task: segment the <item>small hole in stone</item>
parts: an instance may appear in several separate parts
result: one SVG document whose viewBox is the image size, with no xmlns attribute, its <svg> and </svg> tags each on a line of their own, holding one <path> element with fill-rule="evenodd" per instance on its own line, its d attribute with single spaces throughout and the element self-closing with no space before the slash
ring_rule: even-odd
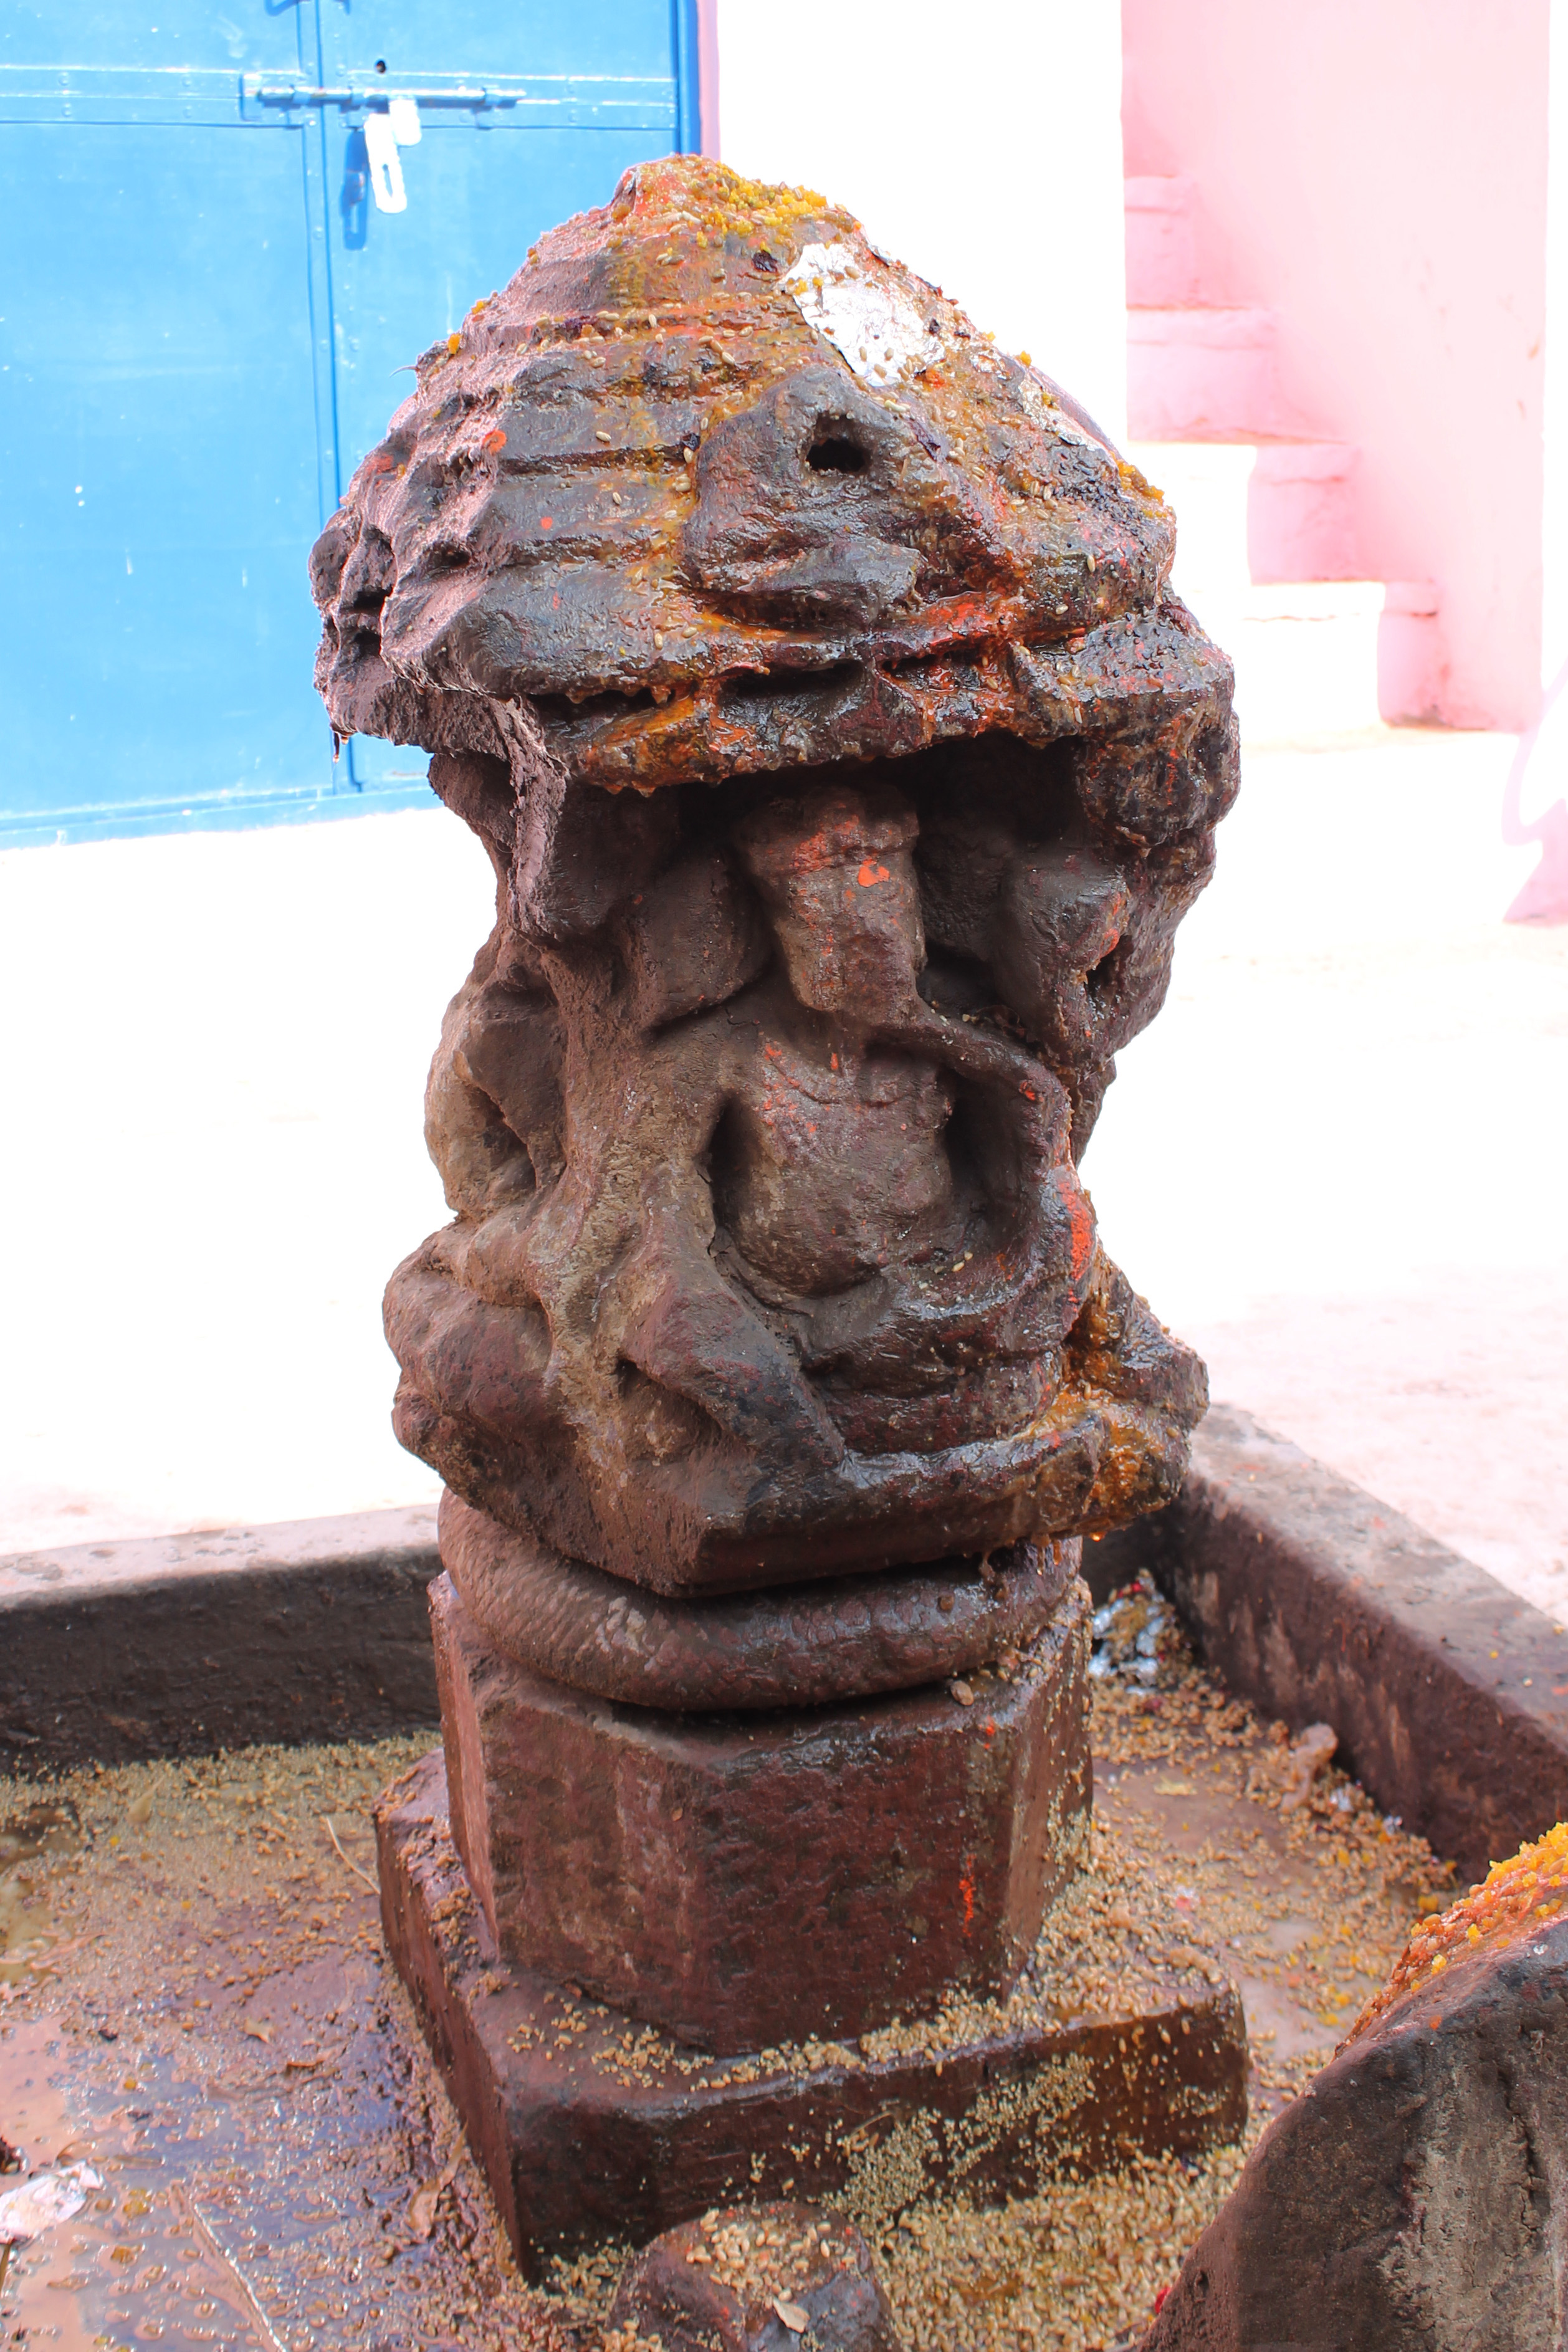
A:
<svg viewBox="0 0 1568 2352">
<path fill-rule="evenodd" d="M 1091 1004 L 1097 1009 L 1103 1009 L 1112 996 L 1119 976 L 1120 965 L 1117 947 L 1112 947 L 1086 975 L 1086 988 Z"/>
<path fill-rule="evenodd" d="M 825 417 L 818 420 L 806 453 L 806 464 L 815 471 L 853 475 L 862 473 L 868 463 L 868 454 L 845 418 Z"/>
<path fill-rule="evenodd" d="M 752 270 L 768 275 L 777 274 L 780 265 L 776 257 L 770 252 L 764 249 L 760 249 L 752 254 Z"/>
</svg>

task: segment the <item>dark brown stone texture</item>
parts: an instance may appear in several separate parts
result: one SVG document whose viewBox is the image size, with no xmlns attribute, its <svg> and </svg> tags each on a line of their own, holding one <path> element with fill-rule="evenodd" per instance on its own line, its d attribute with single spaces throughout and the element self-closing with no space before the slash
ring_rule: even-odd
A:
<svg viewBox="0 0 1568 2352">
<path fill-rule="evenodd" d="M 498 1650 L 552 1680 L 618 1702 L 676 1711 L 743 1711 L 806 1706 L 926 1685 L 1007 1661 L 1043 1631 L 1072 1582 L 1081 1549 L 1076 1538 L 1014 1546 L 988 1556 L 696 1601 L 668 1601 L 578 1563 L 565 1562 L 447 1493 L 439 1518 L 443 1562 L 469 1614 Z"/>
<path fill-rule="evenodd" d="M 712 2212 L 662 2235 L 626 2265 L 612 2310 L 605 2352 L 617 2352 L 616 2329 L 624 2346 L 665 2347 L 667 2352 L 784 2352 L 805 2340 L 809 2352 L 901 2352 L 889 2310 L 863 2235 L 843 2213 L 792 2201 L 776 2201 Z"/>
<path fill-rule="evenodd" d="M 1084 1713 L 1088 1601 L 1077 1583 L 1011 1674 L 967 1706 L 942 1686 L 844 1706 L 751 1716 L 673 1715 L 618 1706 L 546 1680 L 490 1649 L 445 1578 L 431 1595 L 454 1833 L 491 1935 L 503 1953 L 704 2048 L 733 2052 L 815 2034 L 856 2036 L 897 2018 L 929 2015 L 950 1990 L 1005 1997 L 1037 1937 L 1046 1905 L 1079 1864 L 1087 1832 L 1090 1779 Z"/>
<path fill-rule="evenodd" d="M 551 1550 L 670 1596 L 832 1577 L 1116 1524 L 1176 1491 L 1205 1380 L 1102 1256 L 1075 1166 L 1119 1048 L 1162 1001 L 1175 924 L 1211 871 L 1214 827 L 1236 789 L 1229 667 L 1170 593 L 1171 513 L 1062 396 L 823 201 L 686 156 L 629 173 L 611 205 L 550 234 L 513 280 L 419 362 L 417 387 L 356 476 L 313 561 L 324 625 L 320 677 L 335 725 L 426 745 L 436 790 L 479 833 L 497 867 L 499 920 L 449 1013 L 429 1085 L 426 1129 L 456 1220 L 397 1271 L 386 1297 L 402 1435 L 470 1505 Z"/>
<path fill-rule="evenodd" d="M 1390 1985 L 1307 2092 L 1269 2126 L 1224 2209 L 1199 2239 L 1144 2343 L 1144 2352 L 1259 2352 L 1262 2347 L 1335 2352 L 1559 2352 L 1568 2318 L 1568 1827 L 1503 1865 L 1451 1912 L 1419 1927 Z"/>
<path fill-rule="evenodd" d="M 400 1438 L 447 1481 L 437 1646 L 456 1828 L 489 1931 L 509 1964 L 577 1983 L 688 2042 L 729 2052 L 929 2015 L 955 1991 L 1005 1997 L 1077 1852 L 1089 1794 L 1075 1544 L 1174 1495 L 1207 1382 L 1104 1255 L 1076 1166 L 1121 1046 L 1162 1003 L 1177 922 L 1206 880 L 1237 767 L 1229 666 L 1170 593 L 1171 513 L 1068 399 L 820 199 L 688 155 L 629 172 L 610 205 L 547 235 L 514 278 L 436 349 L 314 551 L 321 687 L 334 726 L 426 746 L 434 791 L 479 834 L 497 876 L 496 925 L 447 1015 L 426 1095 L 426 1132 L 453 1218 L 394 1274 L 385 1300 Z M 401 1913 L 399 1964 L 419 1980 L 419 1937 Z"/>
<path fill-rule="evenodd" d="M 444 1764 L 429 1757 L 387 1793 L 377 1816 L 383 1917 L 388 1943 L 525 2271 L 536 2277 L 546 2256 L 615 2241 L 642 2243 L 675 2224 L 749 2198 L 843 2201 L 869 2225 L 949 2185 L 978 2200 L 1028 2193 L 1069 2165 L 1084 2175 L 1121 2166 L 1142 2152 L 1196 2152 L 1235 2137 L 1247 2117 L 1247 2046 L 1239 1997 L 1216 1971 L 1173 1969 L 1140 2014 L 984 2024 L 942 2033 L 888 2034 L 869 2050 L 820 2041 L 712 2060 L 498 1954 L 450 1834 Z"/>
</svg>

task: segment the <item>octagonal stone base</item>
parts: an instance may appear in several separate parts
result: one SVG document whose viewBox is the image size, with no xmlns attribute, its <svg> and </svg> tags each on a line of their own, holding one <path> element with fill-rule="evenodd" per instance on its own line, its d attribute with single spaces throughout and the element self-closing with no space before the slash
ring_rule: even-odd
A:
<svg viewBox="0 0 1568 2352">
<path fill-rule="evenodd" d="M 751 2051 L 789 2040 L 865 2033 L 894 2019 L 929 2015 L 950 1992 L 1005 1998 L 1037 1938 L 1047 1905 L 1079 1863 L 1091 1795 L 1085 1717 L 1088 1594 L 1075 1582 L 1009 1678 L 982 1682 L 967 1706 L 942 1685 L 840 1706 L 745 1716 L 678 1716 L 616 1705 L 546 1680 L 494 1650 L 445 1576 L 431 1590 L 453 1832 L 491 1937 L 500 1953 L 708 2051 Z"/>
<path fill-rule="evenodd" d="M 497 1954 L 451 1836 L 444 1766 L 438 1752 L 416 1766 L 384 1798 L 377 1818 L 383 1919 L 388 1943 L 525 2273 L 537 2277 L 546 2258 L 613 2241 L 639 2243 L 717 2205 L 784 2197 L 842 2204 L 868 2229 L 944 2185 L 984 2203 L 1030 2193 L 1068 2167 L 1079 2177 L 1123 2167 L 1139 2153 L 1194 2153 L 1236 2137 L 1246 2121 L 1247 2051 L 1239 1996 L 1215 1967 L 1157 1974 L 1138 2013 L 1031 2021 L 940 2042 L 890 2033 L 886 2054 L 820 2044 L 713 2060 Z"/>
</svg>

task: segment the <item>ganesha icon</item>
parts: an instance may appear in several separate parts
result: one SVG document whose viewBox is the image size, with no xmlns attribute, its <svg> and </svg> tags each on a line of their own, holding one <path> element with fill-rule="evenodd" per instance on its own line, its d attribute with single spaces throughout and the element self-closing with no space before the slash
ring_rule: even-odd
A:
<svg viewBox="0 0 1568 2352">
<path fill-rule="evenodd" d="M 1164 503 L 1054 385 L 981 337 L 951 300 L 884 257 L 824 200 L 679 157 L 629 173 L 611 205 L 549 235 L 510 284 L 436 349 L 316 550 L 322 685 L 335 727 L 425 745 L 435 789 L 481 836 L 497 873 L 497 924 L 447 1014 L 427 1094 L 427 1134 L 454 1218 L 396 1272 L 386 1297 L 401 1435 L 467 1507 L 545 1558 L 679 1599 L 799 1585 L 1114 1527 L 1173 1494 L 1205 1396 L 1201 1365 L 1163 1329 L 1103 1254 L 1077 1167 L 1120 1048 L 1159 1009 L 1176 923 L 1205 880 L 1237 772 L 1229 667 L 1168 588 L 1174 530 Z"/>
</svg>

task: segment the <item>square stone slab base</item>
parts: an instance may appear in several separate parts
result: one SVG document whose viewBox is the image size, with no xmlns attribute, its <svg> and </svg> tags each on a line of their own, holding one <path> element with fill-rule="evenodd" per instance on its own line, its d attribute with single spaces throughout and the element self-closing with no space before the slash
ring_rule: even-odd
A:
<svg viewBox="0 0 1568 2352">
<path fill-rule="evenodd" d="M 816 2042 L 743 2057 L 713 2058 L 498 1956 L 451 1836 L 444 1759 L 434 1753 L 387 1790 L 377 1813 L 382 1910 L 387 1942 L 526 2274 L 536 2277 L 545 2257 L 613 2241 L 641 2242 L 714 2205 L 784 2197 L 837 2203 L 870 2227 L 940 2183 L 987 2202 L 1027 2193 L 1068 2165 L 1080 2175 L 1120 2166 L 1136 2152 L 1195 2152 L 1238 2135 L 1247 2116 L 1247 2046 L 1240 1999 L 1230 1983 L 1177 1971 L 1142 2014 L 1043 2022 L 938 2040 L 927 2027 L 870 2037 L 870 2053 Z"/>
<path fill-rule="evenodd" d="M 937 2010 L 951 1987 L 979 2000 L 1007 1997 L 1037 1942 L 1046 1907 L 1071 1877 L 1085 1842 L 1091 1795 L 1087 1720 L 1088 1593 L 1078 1584 L 1009 1675 L 966 1710 L 942 1686 L 894 1693 L 854 1704 L 726 1716 L 679 1716 L 606 1702 L 549 1680 L 498 1653 L 444 1575 L 432 1588 L 432 1620 L 453 1835 L 495 1946 L 510 1960 L 663 2029 L 697 2050 L 743 2053 L 805 2038 L 851 2037 Z"/>
</svg>

